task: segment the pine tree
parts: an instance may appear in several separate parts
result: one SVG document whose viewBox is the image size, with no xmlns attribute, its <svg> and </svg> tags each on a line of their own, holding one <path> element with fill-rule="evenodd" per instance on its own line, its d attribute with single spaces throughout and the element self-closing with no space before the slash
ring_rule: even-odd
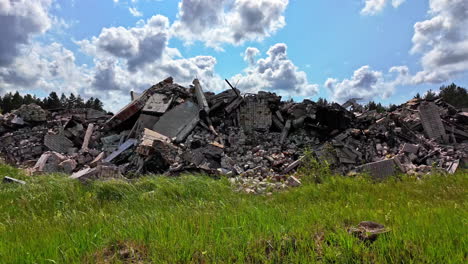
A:
<svg viewBox="0 0 468 264">
<path fill-rule="evenodd" d="M 97 98 L 93 100 L 95 101 L 94 102 L 92 108 L 96 110 L 103 111 L 104 111 L 103 107 L 103 103 Z"/>
<path fill-rule="evenodd" d="M 433 100 L 437 98 L 437 94 L 430 89 L 430 90 L 427 91 L 423 98 L 423 99 L 428 100 Z"/>
<path fill-rule="evenodd" d="M 67 103 L 68 99 L 64 93 L 62 93 L 60 99 L 60 106 L 61 108 L 65 108 L 67 107 Z"/>
<path fill-rule="evenodd" d="M 56 92 L 52 92 L 48 95 L 50 96 L 45 100 L 45 109 L 56 109 L 60 108 L 61 104 L 60 105 L 60 100 Z"/>
<path fill-rule="evenodd" d="M 461 108 L 468 108 L 468 92 L 466 88 L 460 87 L 453 83 L 448 86 L 444 86 L 440 87 L 440 97 L 446 102 L 456 107 Z"/>
<path fill-rule="evenodd" d="M 93 108 L 94 101 L 94 97 L 91 97 L 86 101 L 85 106 L 87 108 Z"/>
<path fill-rule="evenodd" d="M 30 104 L 35 103 L 35 100 L 31 94 L 26 94 L 23 98 L 23 103 L 27 105 Z"/>
<path fill-rule="evenodd" d="M 72 93 L 71 93 L 67 101 L 67 107 L 68 109 L 72 109 L 76 107 L 76 102 L 77 100 L 74 94 Z"/>
<path fill-rule="evenodd" d="M 2 100 L 2 107 L 3 113 L 7 113 L 13 110 L 12 103 L 12 98 L 13 96 L 10 91 L 10 93 L 5 94 Z"/>
<path fill-rule="evenodd" d="M 20 108 L 23 103 L 23 97 L 20 95 L 18 91 L 15 91 L 17 92 L 13 95 L 12 100 L 12 110 Z"/>
<path fill-rule="evenodd" d="M 78 95 L 77 99 L 76 100 L 76 106 L 74 107 L 79 108 L 83 108 L 85 107 L 85 103 L 82 97 L 80 96 L 82 95 Z"/>
</svg>

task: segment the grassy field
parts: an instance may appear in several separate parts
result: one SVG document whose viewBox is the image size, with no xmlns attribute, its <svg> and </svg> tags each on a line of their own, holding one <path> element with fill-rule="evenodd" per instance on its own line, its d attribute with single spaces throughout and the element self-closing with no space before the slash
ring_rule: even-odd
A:
<svg viewBox="0 0 468 264">
<path fill-rule="evenodd" d="M 232 192 L 227 179 L 215 180 L 202 176 L 185 176 L 177 178 L 147 177 L 129 183 L 121 181 L 99 182 L 85 185 L 60 175 L 27 177 L 11 167 L 0 165 L 0 176 L 10 176 L 26 180 L 26 185 L 0 184 L 0 263 L 317 263 L 468 263 L 468 174 L 464 172 L 449 176 L 434 175 L 421 180 L 406 178 L 378 183 L 374 183 L 364 178 L 326 177 L 321 184 L 307 183 L 299 188 L 269 196 L 255 196 Z M 347 228 L 365 220 L 377 221 L 392 230 L 382 235 L 373 243 L 364 243 L 349 234 Z"/>
</svg>

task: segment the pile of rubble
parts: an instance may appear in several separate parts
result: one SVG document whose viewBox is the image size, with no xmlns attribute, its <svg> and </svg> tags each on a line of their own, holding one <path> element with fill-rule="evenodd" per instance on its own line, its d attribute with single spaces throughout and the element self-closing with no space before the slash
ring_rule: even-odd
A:
<svg viewBox="0 0 468 264">
<path fill-rule="evenodd" d="M 289 176 L 301 165 L 305 150 L 311 150 L 319 160 L 327 160 L 333 170 L 346 174 L 355 171 L 368 171 L 374 178 L 385 178 L 399 171 L 415 175 L 423 175 L 437 168 L 452 173 L 468 161 L 468 114 L 449 105 L 440 100 L 430 101 L 414 99 L 400 106 L 397 110 L 387 113 L 368 112 L 353 99 L 344 104 L 319 105 L 309 100 L 301 102 L 281 101 L 281 97 L 273 93 L 241 94 L 239 90 L 228 83 L 231 88 L 218 94 L 204 92 L 197 78 L 188 89 L 174 83 L 171 77 L 145 90 L 142 94 L 131 93 L 131 102 L 114 115 L 90 109 L 79 109 L 48 112 L 35 105 L 25 105 L 14 112 L 0 117 L 0 152 L 9 163 L 29 167 L 31 173 L 62 172 L 72 174 L 72 178 L 87 179 L 114 177 L 131 177 L 142 174 L 178 174 L 184 172 L 201 172 L 230 176 L 232 182 L 248 192 L 265 193 L 273 190 L 300 185 L 300 180 Z"/>
</svg>

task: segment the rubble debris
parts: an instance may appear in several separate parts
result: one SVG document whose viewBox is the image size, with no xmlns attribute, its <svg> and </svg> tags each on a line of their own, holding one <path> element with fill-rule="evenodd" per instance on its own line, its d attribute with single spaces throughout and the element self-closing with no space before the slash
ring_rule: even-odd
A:
<svg viewBox="0 0 468 264">
<path fill-rule="evenodd" d="M 423 102 L 419 107 L 419 112 L 421 120 L 424 130 L 428 137 L 433 139 L 440 140 L 443 142 L 447 142 L 447 134 L 445 133 L 445 129 L 441 119 L 438 107 L 432 102 Z"/>
<path fill-rule="evenodd" d="M 31 104 L 27 105 L 22 105 L 19 109 L 15 110 L 12 114 L 16 115 L 19 118 L 27 122 L 43 122 L 47 120 L 47 111 L 42 109 L 41 107 L 35 104 Z"/>
<path fill-rule="evenodd" d="M 152 113 L 161 114 L 166 112 L 172 102 L 173 98 L 167 96 L 163 94 L 155 93 L 148 100 L 144 106 L 142 111 L 146 113 Z"/>
<path fill-rule="evenodd" d="M 296 177 L 292 176 L 290 176 L 286 181 L 287 185 L 288 185 L 292 187 L 298 187 L 302 184 L 301 183 Z"/>
<path fill-rule="evenodd" d="M 86 133 L 84 137 L 83 143 L 81 149 L 83 151 L 88 151 L 89 144 L 94 128 L 94 124 L 92 123 L 90 123 L 87 128 Z"/>
<path fill-rule="evenodd" d="M 27 183 L 25 181 L 19 180 L 8 176 L 4 176 L 3 180 L 1 181 L 4 183 L 15 183 L 19 184 L 24 185 Z"/>
<path fill-rule="evenodd" d="M 84 182 L 97 179 L 101 180 L 112 179 L 116 179 L 123 178 L 118 167 L 114 165 L 100 165 L 94 168 L 85 168 L 71 175 L 70 178 L 75 179 L 77 179 Z"/>
<path fill-rule="evenodd" d="M 107 163 L 110 162 L 118 156 L 123 152 L 131 147 L 137 143 L 137 140 L 135 139 L 128 139 L 128 140 L 123 143 L 123 144 L 119 146 L 119 148 L 108 156 L 103 161 Z"/>
<path fill-rule="evenodd" d="M 272 114 L 269 107 L 268 108 L 268 103 L 265 98 L 254 96 L 248 96 L 244 98 L 245 104 L 240 107 L 240 124 L 244 131 L 248 133 L 254 130 L 259 131 L 268 131 L 272 124 Z"/>
<path fill-rule="evenodd" d="M 393 159 L 386 159 L 388 160 L 384 160 L 370 163 L 363 165 L 358 168 L 360 170 L 369 173 L 371 177 L 375 179 L 379 179 L 379 180 L 387 178 L 387 177 L 395 175 L 396 171 L 395 168 L 396 164 L 394 163 Z"/>
<path fill-rule="evenodd" d="M 197 125 L 199 121 L 199 113 L 198 106 L 194 103 L 190 101 L 187 101 L 177 106 L 173 109 L 169 111 L 164 115 L 160 119 L 153 128 L 153 130 L 172 139 L 177 142 L 183 141 L 188 135 Z"/>
<path fill-rule="evenodd" d="M 383 225 L 375 222 L 369 221 L 364 221 L 359 223 L 360 224 L 356 227 L 352 227 L 348 229 L 348 232 L 361 240 L 365 242 L 373 242 L 377 239 L 380 234 L 383 234 L 389 232 L 390 230 L 384 227 L 386 226 Z"/>
<path fill-rule="evenodd" d="M 457 109 L 439 99 L 430 101 L 415 98 L 389 112 L 368 111 L 358 104 L 359 98 L 352 99 L 342 105 L 337 104 L 321 105 L 306 99 L 301 102 L 281 101 L 281 97 L 269 92 L 259 92 L 255 94 L 243 94 L 226 80 L 228 89 L 217 94 L 203 91 L 200 81 L 195 79 L 192 86 L 187 88 L 173 82 L 172 78 L 168 78 L 139 94 L 131 92 L 131 102 L 114 115 L 91 109 L 55 110 L 48 112 L 35 105 L 23 106 L 15 112 L 0 116 L 0 153 L 7 163 L 30 168 L 36 174 L 55 172 L 71 174 L 73 178 L 82 179 L 107 178 L 112 171 L 122 175 L 153 173 L 173 175 L 185 172 L 200 172 L 225 175 L 231 178 L 241 191 L 259 194 L 269 193 L 268 188 L 277 190 L 300 185 L 300 179 L 295 178 L 295 173 L 302 163 L 307 149 L 320 160 L 326 160 L 334 172 L 345 174 L 358 170 L 367 171 L 374 179 L 384 179 L 399 172 L 421 177 L 435 169 L 453 173 L 468 165 L 468 113 L 464 110 Z"/>
<path fill-rule="evenodd" d="M 60 153 L 68 153 L 70 150 L 74 145 L 72 141 L 66 137 L 62 135 L 47 134 L 44 138 L 44 145 L 51 150 Z"/>
<path fill-rule="evenodd" d="M 402 152 L 407 153 L 417 154 L 418 153 L 419 147 L 420 146 L 416 145 L 410 143 L 406 143 L 403 145 Z"/>
</svg>

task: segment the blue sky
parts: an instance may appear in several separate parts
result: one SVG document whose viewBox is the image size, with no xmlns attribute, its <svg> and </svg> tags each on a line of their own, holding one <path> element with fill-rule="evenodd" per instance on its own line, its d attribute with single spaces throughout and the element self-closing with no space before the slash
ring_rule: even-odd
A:
<svg viewBox="0 0 468 264">
<path fill-rule="evenodd" d="M 416 94 L 453 82 L 466 87 L 468 79 L 468 42 L 467 31 L 468 3 L 464 0 L 422 0 L 418 1 L 390 0 L 260 0 L 256 1 L 240 0 L 64 0 L 60 1 L 48 0 L 18 1 L 0 0 L 0 19 L 11 31 L 7 30 L 4 40 L 22 33 L 22 38 L 4 45 L 0 42 L 0 93 L 16 90 L 44 95 L 52 91 L 81 93 L 86 97 L 99 95 L 113 109 L 127 103 L 129 90 L 140 91 L 170 74 L 182 85 L 188 85 L 193 78 L 199 77 L 205 88 L 216 92 L 227 88 L 222 81 L 225 77 L 239 84 L 239 88 L 246 92 L 269 90 L 297 100 L 322 97 L 340 102 L 353 97 L 360 97 L 385 103 L 402 103 Z M 247 48 L 252 56 L 245 56 Z M 19 23 L 21 32 L 15 32 Z"/>
</svg>

